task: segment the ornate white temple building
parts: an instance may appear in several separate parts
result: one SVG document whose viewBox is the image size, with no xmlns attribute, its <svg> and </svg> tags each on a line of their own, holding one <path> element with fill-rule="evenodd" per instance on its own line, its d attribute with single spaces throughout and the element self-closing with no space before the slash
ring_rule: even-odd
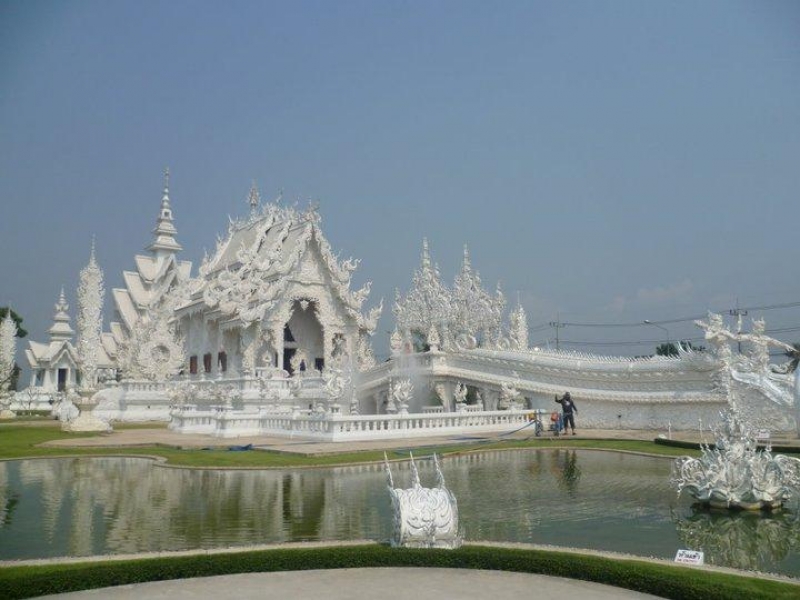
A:
<svg viewBox="0 0 800 600">
<path fill-rule="evenodd" d="M 176 430 L 233 436 L 263 433 L 301 435 L 335 440 L 432 435 L 461 431 L 495 431 L 523 426 L 532 410 L 553 411 L 553 396 L 569 390 L 580 408 L 579 426 L 594 428 L 696 429 L 717 420 L 731 386 L 740 386 L 755 416 L 762 414 L 772 430 L 797 428 L 793 377 L 769 364 L 769 344 L 782 344 L 764 335 L 763 322 L 755 322 L 750 334 L 731 333 L 717 316 L 698 324 L 705 329 L 709 351 L 681 350 L 679 357 L 623 358 L 529 348 L 526 312 L 518 305 L 504 321 L 505 300 L 499 287 L 493 295 L 485 290 L 465 248 L 462 266 L 451 287 L 443 282 L 424 239 L 421 262 L 406 296 L 398 293 L 393 309 L 396 322 L 388 361 L 376 365 L 371 342 L 383 305 L 365 308 L 371 285 L 353 291 L 350 283 L 359 261 L 338 259 L 323 234 L 316 206 L 301 210 L 275 202 L 263 204 L 254 185 L 249 194 L 249 216 L 231 221 L 226 235 L 192 276 L 192 263 L 180 259 L 167 178 L 149 254 L 135 257 L 135 271 L 123 272 L 124 288 L 112 290 L 116 316 L 108 332 L 93 337 L 98 352 L 76 352 L 63 292 L 58 302 L 49 344 L 31 342 L 26 354 L 33 373 L 30 389 L 16 395 L 46 399 L 70 385 L 83 385 L 77 373 L 86 369 L 86 356 L 95 356 L 97 415 L 108 420 L 165 420 Z M 731 343 L 744 343 L 745 353 L 732 354 Z M 99 296 L 82 290 L 79 299 Z"/>
</svg>

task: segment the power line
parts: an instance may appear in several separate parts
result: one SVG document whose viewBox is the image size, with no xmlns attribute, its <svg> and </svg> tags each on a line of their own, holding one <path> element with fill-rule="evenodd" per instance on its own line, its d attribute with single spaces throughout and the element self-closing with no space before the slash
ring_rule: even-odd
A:
<svg viewBox="0 0 800 600">
<path fill-rule="evenodd" d="M 745 307 L 739 307 L 726 311 L 735 316 L 745 315 L 750 311 L 764 311 L 800 307 L 800 302 L 794 302 L 779 304 Z M 562 325 L 568 325 L 572 327 L 594 327 L 603 328 L 632 327 L 642 326 L 644 322 L 638 321 L 637 322 L 617 323 L 598 323 L 576 322 L 562 322 Z M 658 325 L 679 323 L 700 320 L 707 318 L 707 314 L 703 314 L 671 319 L 655 320 L 651 320 L 649 324 L 654 324 Z"/>
</svg>

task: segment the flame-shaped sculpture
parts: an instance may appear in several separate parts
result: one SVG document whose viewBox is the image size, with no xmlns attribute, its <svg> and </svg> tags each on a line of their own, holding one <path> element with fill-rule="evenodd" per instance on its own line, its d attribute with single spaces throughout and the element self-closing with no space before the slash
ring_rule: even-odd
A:
<svg viewBox="0 0 800 600">
<path fill-rule="evenodd" d="M 394 514 L 394 530 L 391 545 L 395 547 L 456 548 L 461 546 L 462 538 L 459 533 L 457 501 L 451 491 L 446 487 L 437 456 L 433 455 L 437 479 L 437 486 L 433 488 L 425 488 L 421 486 L 418 472 L 411 452 L 412 486 L 407 489 L 395 488 L 388 460 L 385 454 L 385 467 Z"/>
</svg>

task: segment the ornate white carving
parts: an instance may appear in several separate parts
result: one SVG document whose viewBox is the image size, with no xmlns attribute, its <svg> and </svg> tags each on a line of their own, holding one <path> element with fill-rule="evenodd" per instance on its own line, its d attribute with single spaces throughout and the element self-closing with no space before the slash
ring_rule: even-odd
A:
<svg viewBox="0 0 800 600">
<path fill-rule="evenodd" d="M 498 405 L 498 408 L 502 410 L 513 408 L 521 397 L 520 393 L 514 384 L 508 383 L 503 383 L 500 387 L 500 397 Z"/>
<path fill-rule="evenodd" d="M 95 259 L 95 250 L 93 241 L 89 263 L 81 270 L 79 278 L 78 297 L 78 316 L 77 320 L 78 330 L 77 350 L 82 374 L 84 388 L 93 389 L 97 386 L 99 357 L 101 350 L 102 313 L 104 296 L 103 279 L 103 274 Z"/>
<path fill-rule="evenodd" d="M 521 304 L 519 304 L 511 313 L 509 317 L 510 328 L 509 333 L 510 345 L 510 349 L 515 350 L 528 350 L 528 329 L 527 316 L 525 311 Z"/>
<path fill-rule="evenodd" d="M 431 260 L 427 240 L 423 240 L 421 267 L 413 274 L 411 290 L 404 299 L 397 294 L 394 309 L 399 330 L 423 336 L 429 346 L 440 346 L 445 350 L 449 350 L 454 339 L 459 348 L 475 347 L 479 344 L 487 347 L 497 347 L 501 336 L 501 324 L 505 300 L 499 288 L 494 298 L 482 288 L 479 274 L 472 269 L 468 252 L 465 247 L 463 264 L 451 291 L 442 283 L 438 270 Z M 427 339 L 433 334 L 434 340 Z"/>
<path fill-rule="evenodd" d="M 175 308 L 187 301 L 189 282 L 177 283 L 172 290 L 154 298 L 154 304 L 136 321 L 127 338 L 119 346 L 117 359 L 118 365 L 126 378 L 143 379 L 155 381 L 164 381 L 177 374 L 186 363 L 185 340 L 177 331 L 175 323 L 172 319 Z"/>
<path fill-rule="evenodd" d="M 782 455 L 773 456 L 769 448 L 763 451 L 758 449 L 755 432 L 742 423 L 736 409 L 732 406 L 724 415 L 724 425 L 714 429 L 716 443 L 713 447 L 705 444 L 701 446 L 702 456 L 698 459 L 691 457 L 681 457 L 673 463 L 671 483 L 679 493 L 684 489 L 698 501 L 711 507 L 756 510 L 778 508 L 800 490 L 800 460 Z"/>
<path fill-rule="evenodd" d="M 455 322 L 451 322 L 451 328 L 458 334 L 464 333 L 484 341 L 484 345 L 490 346 L 499 336 L 505 301 L 498 285 L 497 296 L 493 299 L 482 287 L 480 277 L 477 271 L 472 268 L 468 250 L 465 245 L 462 267 L 454 282 L 452 297 L 452 303 L 455 310 Z"/>
<path fill-rule="evenodd" d="M 219 243 L 215 255 L 202 263 L 200 272 L 204 280 L 202 297 L 207 309 L 217 309 L 227 318 L 239 317 L 243 328 L 258 321 L 269 321 L 270 326 L 263 329 L 278 330 L 289 320 L 294 300 L 306 306 L 314 302 L 323 331 L 352 331 L 359 335 L 375 331 L 383 303 L 363 315 L 360 310 L 370 291 L 370 282 L 354 292 L 350 290 L 351 277 L 358 264 L 354 259 L 340 261 L 332 252 L 319 227 L 320 218 L 315 205 L 303 213 L 275 205 L 268 205 L 254 212 L 247 221 L 231 221 L 227 240 Z M 368 337 L 357 342 L 354 338 L 347 343 L 348 351 L 357 351 L 356 344 L 370 344 Z M 235 261 L 230 258 L 233 240 L 246 239 L 235 252 Z M 369 365 L 371 350 L 358 353 L 365 359 L 363 364 Z M 326 360 L 330 358 L 331 347 L 326 347 Z M 247 235 L 238 234 L 247 228 Z"/>
<path fill-rule="evenodd" d="M 467 397 L 468 390 L 466 385 L 462 382 L 457 382 L 455 386 L 453 394 L 456 405 L 456 411 L 459 412 L 463 411 L 465 409 Z"/>
<path fill-rule="evenodd" d="M 376 363 L 370 338 L 371 336 L 366 333 L 362 333 L 358 339 L 357 353 L 359 370 L 367 370 L 375 367 Z"/>
<path fill-rule="evenodd" d="M 323 379 L 325 383 L 325 390 L 330 400 L 335 401 L 341 399 L 343 396 L 345 388 L 350 384 L 349 378 L 344 377 L 342 370 L 337 369 L 326 369 L 323 375 Z"/>
<path fill-rule="evenodd" d="M 5 416 L 13 416 L 8 414 L 11 400 L 13 395 L 10 391 L 11 380 L 14 372 L 16 347 L 16 337 L 18 329 L 11 315 L 10 306 L 5 317 L 0 324 L 0 415 Z"/>
<path fill-rule="evenodd" d="M 413 455 L 410 453 L 412 476 L 411 487 L 407 489 L 395 488 L 388 460 L 385 455 L 385 468 L 393 510 L 393 534 L 391 545 L 397 547 L 447 548 L 451 549 L 460 547 L 462 540 L 459 530 L 457 500 L 447 487 L 436 455 L 433 456 L 437 479 L 436 488 L 422 488 Z"/>
</svg>

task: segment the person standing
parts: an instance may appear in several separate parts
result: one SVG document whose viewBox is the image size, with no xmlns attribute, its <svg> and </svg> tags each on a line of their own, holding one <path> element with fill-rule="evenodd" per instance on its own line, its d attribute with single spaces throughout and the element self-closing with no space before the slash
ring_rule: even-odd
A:
<svg viewBox="0 0 800 600">
<path fill-rule="evenodd" d="M 555 402 L 561 404 L 563 420 L 564 434 L 566 434 L 571 425 L 573 435 L 576 435 L 575 428 L 574 413 L 579 412 L 569 392 L 565 392 L 565 394 L 560 398 L 556 396 Z"/>
</svg>

